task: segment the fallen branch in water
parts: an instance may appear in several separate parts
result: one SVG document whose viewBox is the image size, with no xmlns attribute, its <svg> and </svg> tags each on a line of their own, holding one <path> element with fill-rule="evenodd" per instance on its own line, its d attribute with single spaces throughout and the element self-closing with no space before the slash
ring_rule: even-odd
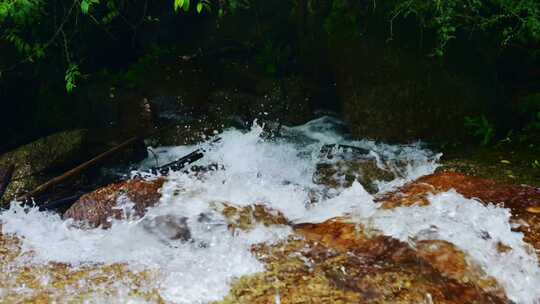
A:
<svg viewBox="0 0 540 304">
<path fill-rule="evenodd" d="M 178 171 L 182 169 L 187 165 L 191 164 L 205 156 L 204 155 L 205 150 L 203 148 L 199 148 L 194 151 L 174 161 L 159 167 L 155 167 L 151 169 L 153 174 L 160 174 L 165 175 L 169 173 L 169 171 Z M 214 143 L 218 142 L 222 139 L 218 137 L 211 142 Z"/>
<path fill-rule="evenodd" d="M 187 165 L 192 163 L 204 157 L 203 151 L 202 149 L 198 149 L 172 162 L 162 166 L 153 168 L 151 170 L 153 174 L 160 174 L 165 175 L 171 171 L 178 171 L 182 169 Z"/>
<path fill-rule="evenodd" d="M 140 140 L 139 137 L 133 137 L 107 151 L 76 167 L 68 171 L 61 175 L 54 178 L 39 186 L 30 192 L 17 198 L 18 201 L 25 201 L 37 196 L 47 191 L 55 186 L 72 178 L 79 175 L 89 168 L 93 166 L 128 147 Z"/>
<path fill-rule="evenodd" d="M 40 211 L 52 210 L 59 209 L 64 207 L 68 207 L 75 203 L 79 198 L 85 194 L 85 192 L 77 192 L 77 193 L 69 196 L 39 204 L 38 206 Z"/>
<path fill-rule="evenodd" d="M 12 179 L 13 173 L 15 168 L 13 164 L 11 164 L 5 169 L 0 170 L 0 199 L 2 199 L 3 195 L 4 194 Z"/>
</svg>

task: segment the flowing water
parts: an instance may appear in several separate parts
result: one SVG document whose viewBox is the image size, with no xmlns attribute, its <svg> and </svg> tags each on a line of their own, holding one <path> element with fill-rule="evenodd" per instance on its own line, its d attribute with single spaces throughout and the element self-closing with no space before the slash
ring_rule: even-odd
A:
<svg viewBox="0 0 540 304">
<path fill-rule="evenodd" d="M 203 173 L 172 173 L 163 187 L 160 203 L 144 216 L 149 219 L 162 215 L 172 215 L 186 218 L 193 242 L 186 242 L 166 240 L 158 234 L 148 232 L 141 223 L 146 219 L 115 221 L 111 229 L 78 230 L 55 214 L 22 207 L 15 203 L 0 215 L 3 233 L 16 235 L 21 238 L 23 252 L 34 252 L 30 257 L 20 258 L 18 263 L 60 262 L 82 267 L 97 264 L 127 263 L 134 271 L 150 269 L 157 273 L 149 288 L 157 288 L 162 299 L 171 303 L 205 303 L 222 299 L 229 291 L 231 281 L 238 277 L 263 271 L 265 266 L 253 256 L 250 250 L 252 245 L 264 242 L 271 243 L 285 239 L 293 232 L 289 226 L 258 227 L 248 232 L 237 231 L 231 235 L 224 217 L 215 207 L 216 202 L 241 207 L 258 203 L 280 212 L 294 223 L 318 223 L 337 216 L 349 215 L 356 221 L 369 225 L 383 233 L 414 245 L 414 240 L 437 239 L 449 241 L 468 254 L 470 259 L 501 284 L 509 298 L 518 303 L 534 303 L 540 299 L 540 270 L 535 256 L 523 241 L 523 236 L 511 230 L 509 210 L 493 206 L 485 206 L 473 200 L 469 200 L 452 191 L 431 196 L 429 206 L 379 210 L 373 196 L 357 181 L 346 187 L 331 187 L 313 182 L 318 163 L 331 163 L 344 159 L 339 157 L 329 159 L 320 153 L 325 144 L 340 144 L 365 149 L 378 165 L 392 171 L 395 179 L 375 182 L 379 193 L 391 190 L 407 182 L 435 171 L 440 156 L 417 144 L 405 145 L 386 145 L 367 140 L 357 141 L 348 139 L 341 123 L 332 117 L 323 117 L 301 126 L 282 128 L 280 137 L 266 138 L 262 127 L 255 124 L 248 130 L 229 129 L 220 134 L 221 141 L 202 145 L 207 151 L 204 158 L 196 163 L 199 167 L 217 164 L 219 169 Z M 196 146 L 155 147 L 156 157 L 151 157 L 139 165 L 142 171 L 156 163 L 164 164 L 192 151 Z M 502 241 L 513 249 L 508 255 L 497 251 L 498 241 Z M 137 302 L 127 293 L 113 296 L 117 302 Z M 334 148 L 335 155 L 348 155 L 344 151 Z M 97 297 L 89 302 L 108 302 Z M 7 292 L 0 289 L 0 297 Z M 486 230 L 491 235 L 485 238 Z"/>
</svg>

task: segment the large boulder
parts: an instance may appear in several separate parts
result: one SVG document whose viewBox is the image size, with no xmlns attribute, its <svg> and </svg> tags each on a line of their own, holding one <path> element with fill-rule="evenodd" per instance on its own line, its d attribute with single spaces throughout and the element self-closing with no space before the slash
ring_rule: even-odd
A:
<svg viewBox="0 0 540 304">
<path fill-rule="evenodd" d="M 510 303 L 501 284 L 475 263 L 466 252 L 449 242 L 436 239 L 421 239 L 404 242 L 383 234 L 373 228 L 347 217 L 336 218 L 320 223 L 293 224 L 281 213 L 266 206 L 262 203 L 249 206 L 235 206 L 229 203 L 214 203 L 214 210 L 222 213 L 233 234 L 237 230 L 252 230 L 260 225 L 290 227 L 291 236 L 280 241 L 255 245 L 251 249 L 256 258 L 265 265 L 264 271 L 233 280 L 230 292 L 220 303 L 272 303 L 278 301 L 284 302 L 359 303 L 367 302 L 374 303 Z M 478 197 L 487 201 L 499 202 L 512 209 L 535 214 L 539 213 L 537 199 L 540 195 L 537 188 L 501 185 L 494 182 L 453 173 L 440 173 L 423 178 L 379 199 L 383 208 L 406 207 L 427 203 L 423 200 L 430 192 L 445 191 L 453 188 L 467 197 Z M 125 218 L 123 214 L 113 212 L 122 208 L 127 197 L 135 210 L 134 216 L 142 216 L 147 207 L 156 203 L 163 180 L 146 181 L 134 180 L 97 190 L 80 201 L 66 216 L 74 218 L 77 210 L 85 210 L 78 218 L 88 217 L 96 219 L 94 225 L 107 225 L 107 217 Z M 151 219 L 156 221 L 144 223 L 150 231 L 157 229 L 164 238 L 188 240 L 190 236 L 185 219 L 165 216 Z M 2 261 L 2 266 L 9 267 L 17 262 L 9 259 L 9 251 L 17 241 L 0 235 L 0 256 L 7 256 Z M 106 277 L 104 281 L 113 282 L 123 276 L 121 271 Z M 59 270 L 51 267 L 45 272 L 55 275 Z M 29 285 L 32 291 L 39 291 L 42 285 Z M 503 245 L 497 250 L 512 250 Z M 529 227 L 540 232 L 538 225 Z M 69 269 L 70 265 L 57 265 Z M 9 286 L 20 286 L 11 282 Z"/>
<path fill-rule="evenodd" d="M 24 241 L 14 235 L 2 234 L 0 225 L 0 273 L 0 298 L 2 303 L 42 303 L 91 301 L 110 299 L 114 301 L 128 293 L 133 294 L 136 299 L 148 303 L 165 303 L 156 288 L 147 288 L 155 278 L 151 270 L 133 271 L 126 263 L 98 263 L 91 265 L 72 265 L 64 263 L 52 262 L 47 263 L 39 262 L 29 264 L 22 262 L 30 253 L 23 246 Z"/>
<path fill-rule="evenodd" d="M 359 226 L 344 219 L 335 219 L 319 224 L 303 224 L 295 226 L 295 232 L 300 238 L 292 237 L 288 240 L 272 245 L 258 245 L 253 248 L 254 255 L 264 263 L 267 268 L 264 272 L 240 278 L 234 282 L 230 294 L 220 303 L 272 303 L 278 296 L 281 302 L 362 303 L 423 303 L 427 301 L 437 303 L 509 303 L 497 282 L 469 263 L 465 254 L 451 244 L 440 241 L 422 241 L 416 248 L 387 236 L 375 236 L 367 234 Z"/>
<path fill-rule="evenodd" d="M 385 41 L 389 34 L 381 29 L 382 25 L 374 25 L 359 39 L 336 40 L 331 47 L 331 55 L 341 111 L 354 136 L 358 138 L 369 138 L 397 142 L 413 141 L 418 139 L 437 141 L 462 140 L 469 138 L 464 123 L 464 117 L 481 115 L 497 108 L 495 103 L 499 97 L 495 95 L 498 86 L 493 65 L 485 62 L 482 57 L 472 51 L 459 58 L 444 57 L 438 60 L 428 56 L 430 49 L 414 46 L 415 38 L 409 41 L 397 40 L 391 42 Z M 462 46 L 463 50 L 470 46 Z"/>
<path fill-rule="evenodd" d="M 0 159 L 0 168 L 6 168 L 10 165 L 14 165 L 15 169 L 13 174 L 11 183 L 9 184 L 3 197 L 4 203 L 14 199 L 19 195 L 27 192 L 33 189 L 51 177 L 50 172 L 59 169 L 64 169 L 77 163 L 85 153 L 84 149 L 87 139 L 87 130 L 74 130 L 57 133 L 22 146 L 1 156 Z"/>
<path fill-rule="evenodd" d="M 296 125 L 305 123 L 314 118 L 314 109 L 313 100 L 317 98 L 320 93 L 316 86 L 311 83 L 307 78 L 299 76 L 290 76 L 280 80 L 268 77 L 259 74 L 258 77 L 251 80 L 251 89 L 237 89 L 241 86 L 231 87 L 226 87 L 211 93 L 209 98 L 210 102 L 209 113 L 210 118 L 217 120 L 227 117 L 236 116 L 249 123 L 256 119 L 263 121 L 280 122 L 286 125 Z"/>
<path fill-rule="evenodd" d="M 87 194 L 83 196 L 64 213 L 64 218 L 73 220 L 85 228 L 97 228 L 95 227 L 110 228 L 112 219 L 122 220 L 121 219 L 142 217 L 146 212 L 148 208 L 157 204 L 161 196 L 160 190 L 164 182 L 164 178 L 159 178 L 154 180 L 148 180 L 135 179 L 115 184 L 110 185 Z"/>
<path fill-rule="evenodd" d="M 389 193 L 377 199 L 382 203 L 382 208 L 389 209 L 406 206 L 424 206 L 429 204 L 428 195 L 453 190 L 467 198 L 476 199 L 484 204 L 498 204 L 511 210 L 512 220 L 516 227 L 515 230 L 524 233 L 524 240 L 536 248 L 540 255 L 540 188 L 526 186 L 503 184 L 497 182 L 493 180 L 469 176 L 463 174 L 452 172 L 441 172 L 423 177 L 402 187 L 394 192 Z"/>
</svg>

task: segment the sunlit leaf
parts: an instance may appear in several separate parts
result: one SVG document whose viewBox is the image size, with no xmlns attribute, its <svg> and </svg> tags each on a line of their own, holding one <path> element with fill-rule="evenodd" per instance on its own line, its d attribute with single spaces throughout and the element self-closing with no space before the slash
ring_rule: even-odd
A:
<svg viewBox="0 0 540 304">
<path fill-rule="evenodd" d="M 86 0 L 83 0 L 80 5 L 82 13 L 84 14 L 88 14 L 90 5 Z"/>
<path fill-rule="evenodd" d="M 174 10 L 177 11 L 184 6 L 184 0 L 174 0 Z"/>
</svg>

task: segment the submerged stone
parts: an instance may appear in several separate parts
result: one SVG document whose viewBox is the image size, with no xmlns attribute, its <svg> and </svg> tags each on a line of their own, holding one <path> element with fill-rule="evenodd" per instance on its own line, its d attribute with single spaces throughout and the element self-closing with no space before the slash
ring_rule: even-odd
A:
<svg viewBox="0 0 540 304">
<path fill-rule="evenodd" d="M 228 204 L 221 204 L 215 206 L 225 217 L 228 222 L 228 226 L 230 230 L 240 229 L 246 231 L 252 230 L 257 224 L 261 224 L 267 227 L 274 225 L 288 225 L 289 222 L 282 213 L 276 210 L 273 210 L 261 204 L 250 205 L 242 208 L 233 206 Z"/>
<path fill-rule="evenodd" d="M 145 218 L 142 223 L 145 230 L 148 232 L 158 236 L 158 238 L 164 241 L 174 240 L 187 241 L 191 239 L 191 233 L 187 221 L 187 217 L 180 217 L 168 214 L 164 215 L 157 216 L 153 218 Z"/>
<path fill-rule="evenodd" d="M 151 284 L 155 279 L 155 274 L 150 271 L 134 271 L 129 269 L 127 265 L 118 263 L 105 265 L 105 264 L 77 266 L 52 262 L 46 263 L 30 262 L 34 253 L 30 251 L 23 252 L 21 248 L 23 242 L 15 236 L 2 234 L 2 229 L 0 224 L 0 302 L 5 304 L 16 303 L 69 303 L 100 302 L 108 303 L 121 301 L 125 302 L 164 303 L 156 287 Z"/>
<path fill-rule="evenodd" d="M 364 188 L 370 193 L 375 193 L 379 190 L 374 182 L 381 181 L 390 181 L 396 177 L 394 173 L 388 169 L 384 169 L 379 167 L 375 159 L 366 158 L 365 159 L 346 161 L 345 160 L 334 163 L 322 163 L 317 165 L 317 170 L 315 173 L 313 178 L 316 183 L 325 185 L 332 188 L 345 188 L 350 187 L 355 180 L 361 183 Z"/>
</svg>

